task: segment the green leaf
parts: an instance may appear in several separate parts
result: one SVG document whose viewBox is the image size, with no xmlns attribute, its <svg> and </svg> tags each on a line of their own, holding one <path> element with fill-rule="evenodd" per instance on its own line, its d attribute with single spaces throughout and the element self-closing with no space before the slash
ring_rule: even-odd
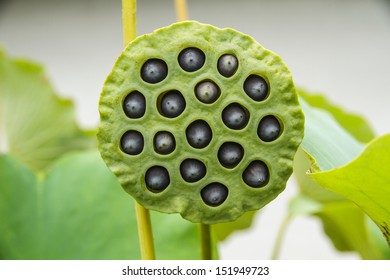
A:
<svg viewBox="0 0 390 280">
<path fill-rule="evenodd" d="M 23 165 L 9 157 L 5 155 L 0 155 L 0 247 L 0 259 L 29 259 L 38 258 L 37 253 L 41 249 L 36 240 L 40 237 L 36 229 L 35 231 L 38 213 L 38 209 L 37 205 L 38 201 L 38 183 L 35 174 Z"/>
<path fill-rule="evenodd" d="M 123 191 L 113 174 L 106 167 L 97 152 L 89 152 L 69 155 L 59 160 L 44 174 L 36 175 L 22 164 L 7 155 L 0 155 L 0 234 L 0 256 L 4 259 L 136 259 L 140 258 L 133 199 Z M 161 259 L 200 259 L 200 253 L 198 243 L 199 235 L 197 226 L 183 220 L 180 216 L 157 213 L 152 213 L 153 225 L 156 247 L 156 256 Z"/>
<path fill-rule="evenodd" d="M 372 241 L 372 230 L 368 230 L 369 224 L 362 210 L 349 201 L 342 195 L 322 187 L 305 173 L 315 161 L 317 165 L 312 166 L 312 170 L 331 169 L 348 162 L 354 158 L 365 147 L 353 138 L 357 137 L 361 141 L 369 141 L 374 135 L 368 123 L 360 116 L 344 112 L 341 108 L 333 105 L 322 96 L 311 96 L 304 92 L 300 91 L 300 95 L 311 104 L 301 101 L 306 117 L 306 135 L 302 145 L 304 150 L 298 150 L 294 162 L 294 174 L 297 180 L 302 195 L 292 201 L 290 207 L 290 214 L 296 213 L 299 208 L 301 214 L 318 216 L 321 220 L 325 231 L 337 249 L 344 251 L 357 251 L 362 258 L 371 259 L 388 258 L 388 252 L 382 248 L 379 243 Z M 345 150 L 341 154 L 340 150 Z M 315 109 L 314 107 L 323 109 Z"/>
<path fill-rule="evenodd" d="M 365 218 L 365 214 L 355 205 L 349 201 L 337 201 L 339 202 L 326 203 L 317 215 L 322 221 L 325 233 L 330 237 L 335 247 L 341 251 L 357 251 L 363 259 L 381 259 L 382 257 L 377 248 L 373 245 L 371 240 L 368 235 L 368 230 Z"/>
<path fill-rule="evenodd" d="M 342 200 L 346 199 L 342 196 L 326 189 L 317 184 L 312 178 L 308 176 L 306 172 L 310 169 L 311 164 L 312 164 L 308 156 L 302 148 L 299 148 L 295 156 L 294 161 L 294 176 L 298 184 L 299 190 L 300 188 L 300 193 L 317 201 L 321 203 L 332 202 Z"/>
<path fill-rule="evenodd" d="M 366 219 L 367 221 L 369 236 L 372 241 L 372 242 L 377 249 L 380 253 L 382 257 L 382 259 L 385 259 L 390 260 L 390 248 L 388 244 L 384 238 L 382 233 L 378 226 L 369 218 L 367 217 Z"/>
<path fill-rule="evenodd" d="M 246 212 L 241 216 L 239 218 L 232 222 L 215 224 L 211 226 L 215 235 L 217 239 L 217 240 L 222 241 L 224 240 L 234 232 L 240 230 L 244 230 L 250 228 L 252 224 L 255 214 L 259 212 L 260 211 L 250 211 Z"/>
<path fill-rule="evenodd" d="M 325 232 L 333 243 L 336 249 L 340 251 L 356 251 L 364 259 L 386 259 L 388 257 L 381 246 L 375 242 L 371 236 L 371 230 L 368 226 L 366 216 L 362 210 L 353 203 L 347 200 L 339 200 L 332 202 L 321 203 L 305 195 L 298 195 L 291 200 L 289 206 L 289 214 L 291 218 L 304 215 L 320 218 Z"/>
<path fill-rule="evenodd" d="M 340 125 L 347 131 L 357 140 L 365 143 L 371 141 L 375 136 L 375 134 L 369 123 L 363 117 L 359 115 L 354 113 L 346 112 L 343 108 L 332 103 L 323 95 L 310 93 L 302 89 L 298 89 L 298 94 L 309 104 L 313 107 L 322 109 L 326 111 L 331 114 Z"/>
<path fill-rule="evenodd" d="M 381 229 L 390 245 L 390 177 L 390 134 L 374 139 L 358 157 L 346 165 L 342 167 L 327 171 L 309 174 L 313 179 L 322 186 L 346 197 L 356 203 L 362 210 L 366 212 Z"/>
<path fill-rule="evenodd" d="M 289 214 L 293 217 L 304 215 L 309 215 L 316 214 L 320 212 L 323 206 L 322 204 L 311 198 L 305 195 L 301 194 L 292 198 L 289 203 Z"/>
<path fill-rule="evenodd" d="M 365 146 L 358 141 L 341 126 L 331 114 L 321 109 L 312 108 L 304 99 L 300 98 L 300 103 L 305 115 L 305 135 L 303 140 L 301 146 L 310 157 L 314 163 L 312 169 L 316 171 L 320 170 L 322 171 L 331 169 L 335 167 L 343 165 L 347 163 L 357 156 L 363 149 Z"/>
<path fill-rule="evenodd" d="M 45 168 L 54 160 L 68 151 L 79 150 L 96 146 L 95 132 L 81 130 L 76 124 L 74 116 L 74 107 L 71 101 L 59 98 L 49 83 L 41 66 L 27 61 L 10 59 L 0 51 L 0 141 L 4 141 L 4 137 L 8 146 L 8 153 L 27 165 L 34 170 L 40 170 Z"/>
</svg>

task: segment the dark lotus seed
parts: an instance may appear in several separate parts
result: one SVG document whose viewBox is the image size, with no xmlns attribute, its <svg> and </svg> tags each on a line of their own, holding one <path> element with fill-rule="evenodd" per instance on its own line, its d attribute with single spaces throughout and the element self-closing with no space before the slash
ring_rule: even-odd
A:
<svg viewBox="0 0 390 280">
<path fill-rule="evenodd" d="M 210 142 L 212 138 L 212 132 L 210 127 L 205 121 L 201 120 L 197 120 L 192 123 L 188 126 L 186 130 L 186 134 L 187 140 L 192 147 L 197 148 L 203 148 L 207 146 Z"/>
<path fill-rule="evenodd" d="M 198 181 L 203 178 L 206 174 L 206 168 L 204 164 L 200 161 L 195 159 L 185 159 L 180 166 L 180 171 L 181 175 L 186 182 L 194 182 Z"/>
<path fill-rule="evenodd" d="M 193 72 L 199 69 L 204 65 L 205 61 L 205 54 L 199 49 L 191 47 L 191 48 L 184 49 L 179 55 L 178 60 L 180 65 L 182 69 L 188 72 Z"/>
<path fill-rule="evenodd" d="M 176 144 L 174 136 L 169 132 L 165 131 L 161 131 L 156 134 L 154 138 L 154 148 L 157 153 L 165 155 L 170 153 L 174 151 Z"/>
<path fill-rule="evenodd" d="M 234 168 L 242 159 L 244 154 L 244 150 L 240 144 L 232 142 L 225 142 L 219 149 L 218 154 L 218 158 L 221 164 L 226 167 L 229 168 Z"/>
<path fill-rule="evenodd" d="M 148 59 L 143 65 L 141 69 L 141 76 L 143 80 L 149 83 L 155 84 L 160 82 L 165 79 L 168 73 L 168 69 L 167 65 L 163 60 L 159 59 Z"/>
<path fill-rule="evenodd" d="M 228 195 L 228 191 L 227 187 L 219 183 L 212 183 L 204 187 L 201 191 L 201 195 L 202 199 L 207 205 L 215 207 L 221 205 L 226 199 Z"/>
<path fill-rule="evenodd" d="M 218 61 L 218 66 L 217 66 L 219 73 L 225 77 L 229 77 L 233 76 L 236 71 L 238 67 L 238 61 L 236 57 L 234 55 L 230 54 L 225 54 L 221 56 Z"/>
<path fill-rule="evenodd" d="M 237 103 L 232 103 L 225 108 L 222 113 L 222 119 L 225 125 L 230 128 L 232 129 L 236 129 L 236 130 L 244 128 L 248 122 L 249 117 L 248 117 L 246 112 L 244 108 L 240 105 Z"/>
<path fill-rule="evenodd" d="M 220 90 L 218 86 L 213 82 L 211 81 L 203 81 L 196 85 L 195 90 L 195 94 L 198 100 L 204 103 L 209 104 L 210 104 L 216 101 L 220 95 Z"/>
<path fill-rule="evenodd" d="M 139 131 L 130 130 L 123 134 L 120 141 L 120 146 L 123 152 L 124 152 L 130 155 L 136 155 L 141 153 L 143 149 L 144 145 L 144 140 L 142 135 Z"/>
<path fill-rule="evenodd" d="M 266 116 L 260 121 L 257 132 L 260 139 L 266 142 L 270 142 L 275 140 L 280 136 L 281 128 L 280 124 L 276 117 L 269 115 L 270 116 Z"/>
<path fill-rule="evenodd" d="M 242 177 L 245 183 L 251 187 L 255 188 L 259 188 L 264 186 L 268 183 L 269 177 L 269 171 L 267 165 L 263 162 L 258 160 L 250 163 L 243 173 Z"/>
<path fill-rule="evenodd" d="M 179 91 L 173 90 L 172 90 L 163 95 L 160 106 L 161 106 L 161 112 L 165 117 L 172 118 L 179 116 L 184 110 L 186 106 L 186 104 L 185 100 L 183 96 Z"/>
<path fill-rule="evenodd" d="M 251 75 L 245 80 L 244 85 L 244 90 L 249 97 L 256 101 L 263 101 L 268 95 L 268 91 L 269 91 L 267 83 L 262 77 L 255 75 Z"/>
<path fill-rule="evenodd" d="M 126 115 L 130 118 L 141 118 L 145 113 L 146 107 L 146 103 L 145 98 L 141 93 L 137 91 L 133 91 L 127 95 L 123 103 L 123 109 Z"/>
<path fill-rule="evenodd" d="M 154 166 L 150 168 L 146 171 L 145 178 L 145 182 L 148 189 L 154 192 L 160 192 L 167 188 L 170 183 L 170 179 L 168 171 L 163 167 L 161 166 Z"/>
</svg>

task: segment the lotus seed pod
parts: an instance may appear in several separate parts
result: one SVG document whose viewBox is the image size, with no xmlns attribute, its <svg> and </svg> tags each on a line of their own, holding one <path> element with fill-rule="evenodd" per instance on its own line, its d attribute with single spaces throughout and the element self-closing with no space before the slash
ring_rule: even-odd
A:
<svg viewBox="0 0 390 280">
<path fill-rule="evenodd" d="M 98 131 L 99 149 L 103 159 L 116 176 L 124 189 L 146 208 L 167 213 L 179 213 L 189 221 L 209 224 L 233 221 L 247 211 L 260 209 L 275 198 L 283 191 L 292 172 L 292 161 L 303 136 L 304 120 L 290 72 L 278 55 L 264 48 L 252 38 L 232 29 L 220 29 L 213 26 L 188 20 L 159 29 L 150 34 L 138 37 L 128 45 L 118 59 L 105 82 L 99 102 L 99 108 L 101 120 Z M 136 92 L 142 93 L 145 102 L 127 97 Z M 138 107 L 145 111 L 137 117 L 131 117 L 130 111 Z"/>
<path fill-rule="evenodd" d="M 121 138 L 120 142 L 120 146 L 121 150 L 127 154 L 132 155 L 137 155 L 141 153 L 143 149 L 144 145 L 144 140 L 142 135 L 139 131 L 130 130 L 125 133 Z"/>
<path fill-rule="evenodd" d="M 174 137 L 171 132 L 163 131 L 157 133 L 154 138 L 154 148 L 157 153 L 164 155 L 169 154 L 173 152 L 176 146 L 176 142 Z"/>
<path fill-rule="evenodd" d="M 164 94 L 164 95 L 161 100 L 161 111 L 163 115 L 169 118 L 174 118 L 180 115 L 184 110 L 186 106 L 185 100 L 181 93 L 177 91 L 169 91 L 168 93 Z"/>
<path fill-rule="evenodd" d="M 250 98 L 251 98 L 256 101 L 263 101 L 267 96 L 269 91 L 268 86 L 266 82 L 261 76 L 255 75 L 251 75 L 245 80 L 244 85 L 244 90 Z"/>
<path fill-rule="evenodd" d="M 230 54 L 225 54 L 221 56 L 218 61 L 218 69 L 219 73 L 225 77 L 231 77 L 236 71 L 238 67 L 238 61 L 236 57 L 234 55 Z"/>
<path fill-rule="evenodd" d="M 140 118 L 145 114 L 146 104 L 145 98 L 140 92 L 136 91 L 134 91 L 127 95 L 123 103 L 123 109 L 126 115 L 130 118 Z"/>
<path fill-rule="evenodd" d="M 195 159 L 185 159 L 180 166 L 180 171 L 183 178 L 186 182 L 196 182 L 203 178 L 206 174 L 206 168 L 204 164 L 200 161 Z"/>
<path fill-rule="evenodd" d="M 168 171 L 163 167 L 159 166 L 153 166 L 146 171 L 145 177 L 145 181 L 147 188 L 153 192 L 160 192 L 167 188 L 170 182 L 170 179 Z"/>
<path fill-rule="evenodd" d="M 205 54 L 200 49 L 191 47 L 193 48 L 189 48 L 185 49 L 180 53 L 178 58 L 180 66 L 186 71 L 191 72 L 198 70 L 204 65 L 205 61 Z"/>
<path fill-rule="evenodd" d="M 218 158 L 219 160 L 222 165 L 228 168 L 233 168 L 238 165 L 238 163 L 242 160 L 244 153 L 244 151 L 241 145 L 237 143 L 231 142 L 227 142 L 222 144 L 222 145 L 218 151 Z"/>
<path fill-rule="evenodd" d="M 210 104 L 215 102 L 218 98 L 220 95 L 220 90 L 219 88 L 214 82 L 210 81 L 201 81 L 195 88 L 195 94 L 199 101 L 200 101 L 206 104 Z"/>
<path fill-rule="evenodd" d="M 222 115 L 222 119 L 225 125 L 230 128 L 232 129 L 236 129 L 236 130 L 244 128 L 247 123 L 249 118 L 247 113 L 245 109 L 240 105 L 236 103 L 234 103 L 229 105 L 223 110 Z"/>
<path fill-rule="evenodd" d="M 197 120 L 192 123 L 187 127 L 186 132 L 187 141 L 192 147 L 201 149 L 202 148 L 206 147 L 210 142 L 212 138 L 212 132 L 210 127 L 205 121 L 201 120 Z"/>
</svg>

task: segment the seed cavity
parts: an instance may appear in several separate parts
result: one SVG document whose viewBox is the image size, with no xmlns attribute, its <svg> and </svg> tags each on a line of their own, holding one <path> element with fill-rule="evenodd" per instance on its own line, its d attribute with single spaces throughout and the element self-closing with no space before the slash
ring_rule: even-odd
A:
<svg viewBox="0 0 390 280">
<path fill-rule="evenodd" d="M 190 182 L 190 183 L 199 181 L 201 179 L 206 175 L 206 168 L 204 164 L 200 161 L 196 159 L 186 159 L 181 163 L 180 168 L 180 172 L 182 177 L 186 182 Z"/>
<path fill-rule="evenodd" d="M 123 105 L 123 109 L 128 118 L 136 119 L 140 118 L 145 114 L 146 106 L 146 102 L 145 98 L 143 94 L 137 91 L 132 91 L 134 92 L 129 93 L 124 100 Z"/>
<path fill-rule="evenodd" d="M 158 153 L 164 155 L 165 155 L 169 154 L 173 152 L 176 146 L 176 142 L 174 137 L 173 134 L 167 131 L 161 131 L 157 133 L 156 134 L 154 138 L 154 150 Z"/>
<path fill-rule="evenodd" d="M 175 90 L 171 90 L 159 97 L 157 102 L 158 102 L 157 106 L 159 109 L 160 113 L 164 116 L 168 118 L 174 118 L 178 116 L 184 111 L 186 106 L 186 102 L 183 96 L 179 91 Z"/>
<path fill-rule="evenodd" d="M 226 142 L 221 145 L 221 146 L 218 151 L 218 159 L 219 161 L 224 167 L 229 168 L 233 168 L 239 164 L 239 163 L 242 159 L 244 155 L 244 151 L 243 147 L 239 144 L 234 142 Z"/>
<path fill-rule="evenodd" d="M 225 77 L 230 77 L 234 75 L 238 68 L 238 61 L 236 57 L 234 55 L 230 54 L 225 54 L 221 56 L 218 61 L 217 67 L 220 74 Z"/>
<path fill-rule="evenodd" d="M 212 81 L 206 80 L 197 84 L 195 88 L 195 94 L 198 100 L 206 104 L 210 104 L 215 102 L 219 97 L 221 93 L 220 88 Z"/>
<path fill-rule="evenodd" d="M 273 115 L 269 115 L 262 118 L 258 126 L 257 134 L 260 139 L 265 142 L 271 142 L 277 139 L 281 134 L 281 125 L 277 118 Z"/>
<path fill-rule="evenodd" d="M 255 101 L 262 101 L 266 99 L 269 93 L 269 88 L 267 83 L 261 76 L 255 75 L 251 75 L 245 80 L 244 85 L 244 90 L 249 97 Z"/>
<path fill-rule="evenodd" d="M 267 166 L 263 161 L 257 160 L 256 161 L 252 161 L 248 166 L 243 173 L 242 177 L 245 183 L 251 187 L 255 188 L 259 188 L 263 187 L 268 183 L 269 179 L 269 171 Z"/>
<path fill-rule="evenodd" d="M 141 153 L 144 147 L 144 139 L 141 133 L 137 131 L 133 130 L 128 130 L 130 131 L 125 132 L 121 138 L 120 142 L 120 146 L 121 150 L 127 154 L 132 155 L 137 155 Z"/>
<path fill-rule="evenodd" d="M 168 73 L 168 69 L 167 65 L 163 60 L 159 59 L 148 59 L 143 65 L 141 69 L 141 76 L 144 81 L 148 83 L 154 84 L 163 81 L 166 77 Z"/>
<path fill-rule="evenodd" d="M 187 71 L 188 72 L 193 72 L 200 69 L 204 65 L 205 61 L 205 54 L 200 49 L 192 47 L 184 49 L 180 54 L 179 53 L 178 60 L 179 64 L 183 70 Z"/>
<path fill-rule="evenodd" d="M 198 149 L 206 147 L 210 142 L 212 138 L 212 131 L 209 125 L 205 121 L 201 120 L 196 120 L 189 125 L 186 130 L 186 137 L 189 144 L 193 147 Z"/>
<path fill-rule="evenodd" d="M 209 206 L 215 207 L 220 205 L 225 201 L 227 197 L 229 192 L 227 187 L 220 183 L 215 182 L 208 185 L 201 190 L 201 196 L 203 201 Z"/>
<path fill-rule="evenodd" d="M 153 192 L 160 192 L 166 189 L 170 183 L 170 177 L 168 172 L 167 169 L 161 166 L 154 166 L 150 168 L 146 171 L 145 178 L 145 182 L 148 189 Z"/>
<path fill-rule="evenodd" d="M 247 124 L 249 120 L 249 112 L 243 107 L 240 104 L 236 103 L 232 103 L 225 108 L 222 113 L 222 119 L 225 125 L 228 127 L 232 129 L 237 130 L 244 128 Z"/>
</svg>

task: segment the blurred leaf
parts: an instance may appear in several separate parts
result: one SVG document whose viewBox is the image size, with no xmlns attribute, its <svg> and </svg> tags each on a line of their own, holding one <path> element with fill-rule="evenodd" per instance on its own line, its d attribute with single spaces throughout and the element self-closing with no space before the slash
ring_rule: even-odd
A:
<svg viewBox="0 0 390 280">
<path fill-rule="evenodd" d="M 390 245 L 390 171 L 390 134 L 378 138 L 369 143 L 365 150 L 355 159 L 346 165 L 342 167 L 327 171 L 310 174 L 313 179 L 323 187 L 338 193 L 355 202 L 361 209 L 367 213 L 380 228 Z"/>
<path fill-rule="evenodd" d="M 323 207 L 322 204 L 309 197 L 305 195 L 299 195 L 294 197 L 290 200 L 289 207 L 289 213 L 292 217 L 297 216 L 306 215 L 310 215 L 315 214 L 321 211 L 322 207 Z"/>
<path fill-rule="evenodd" d="M 298 92 L 300 96 L 309 104 L 313 107 L 322 109 L 326 111 L 331 114 L 340 125 L 347 131 L 357 140 L 365 143 L 371 141 L 375 136 L 375 134 L 369 123 L 362 116 L 353 113 L 347 112 L 342 108 L 330 102 L 324 95 L 316 94 L 312 94 L 302 89 L 299 89 Z"/>
<path fill-rule="evenodd" d="M 321 203 L 305 195 L 298 195 L 291 200 L 289 206 L 289 214 L 291 218 L 304 215 L 316 217 L 320 218 L 325 232 L 336 248 L 340 251 L 356 251 L 364 259 L 387 259 L 387 256 L 383 249 L 377 246 L 370 235 L 369 229 L 367 225 L 366 214 L 353 203 L 347 200 Z"/>
<path fill-rule="evenodd" d="M 133 199 L 123 191 L 113 174 L 106 167 L 97 152 L 89 152 L 66 156 L 55 163 L 45 175 L 41 173 L 36 175 L 20 163 L 8 156 L 0 155 L 0 235 L 0 256 L 5 259 L 135 259 L 139 258 L 138 242 Z M 184 220 L 178 215 L 172 215 L 153 213 L 153 224 L 156 246 L 156 256 L 161 259 L 195 259 L 200 258 L 198 242 L 198 227 Z"/>
<path fill-rule="evenodd" d="M 36 221 L 38 216 L 38 183 L 35 174 L 23 165 L 9 157 L 5 155 L 0 155 L 0 248 L 0 255 L 2 259 L 31 259 L 38 258 L 38 253 L 41 249 L 38 243 L 36 242 L 39 237 Z"/>
<path fill-rule="evenodd" d="M 225 223 L 221 223 L 213 225 L 212 226 L 213 231 L 216 236 L 217 240 L 222 241 L 224 240 L 234 232 L 240 230 L 242 230 L 250 228 L 252 224 L 255 214 L 259 212 L 257 211 L 248 211 L 250 212 L 246 212 L 236 220 L 232 222 Z"/>
<path fill-rule="evenodd" d="M 81 130 L 76 124 L 74 116 L 74 107 L 71 101 L 59 98 L 49 83 L 41 66 L 27 61 L 10 59 L 0 51 L 0 135 L 4 133 L 8 144 L 8 152 L 34 170 L 40 170 L 46 167 L 54 160 L 68 151 L 78 150 L 96 146 L 94 132 Z"/>
<path fill-rule="evenodd" d="M 325 232 L 331 239 L 336 248 L 341 251 L 357 251 L 363 259 L 379 259 L 383 258 L 377 248 L 372 243 L 369 237 L 364 213 L 355 205 L 349 201 L 337 201 L 339 202 L 326 203 L 317 215 L 321 218 Z"/>
</svg>

